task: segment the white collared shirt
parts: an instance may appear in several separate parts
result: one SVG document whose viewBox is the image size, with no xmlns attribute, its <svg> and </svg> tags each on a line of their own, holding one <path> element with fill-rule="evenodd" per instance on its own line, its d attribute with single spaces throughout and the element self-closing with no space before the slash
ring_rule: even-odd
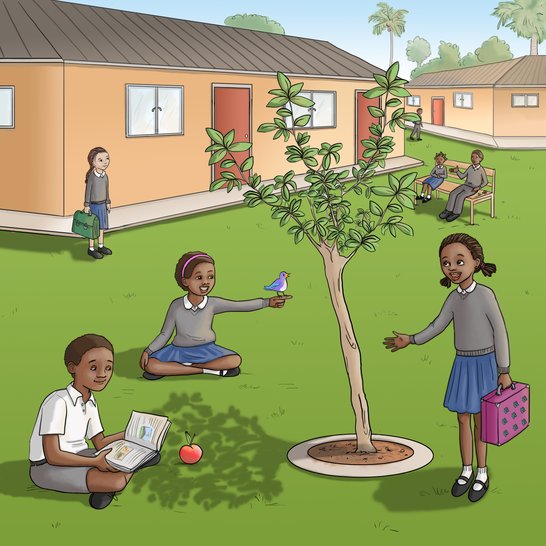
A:
<svg viewBox="0 0 546 546">
<path fill-rule="evenodd" d="M 188 295 L 184 296 L 183 301 L 185 309 L 189 310 L 196 311 L 199 309 L 203 309 L 206 305 L 208 300 L 208 296 L 204 296 L 202 302 L 196 306 L 192 306 L 194 305 L 189 301 Z"/>
<path fill-rule="evenodd" d="M 94 172 L 95 176 L 100 177 L 98 178 L 103 177 L 105 176 L 105 171 L 103 171 L 100 173 L 96 171 L 98 170 L 94 169 Z"/>
<path fill-rule="evenodd" d="M 466 295 L 467 293 L 471 293 L 476 287 L 477 284 L 476 281 L 473 281 L 471 285 L 466 289 L 461 289 L 461 287 L 459 286 L 457 286 L 457 291 L 459 294 Z"/>
<path fill-rule="evenodd" d="M 30 441 L 30 452 L 29 459 L 37 462 L 46 458 L 43 450 L 42 435 L 58 435 L 60 449 L 67 452 L 76 453 L 88 448 L 86 438 L 90 439 L 103 431 L 96 402 L 92 394 L 85 404 L 82 395 L 71 383 L 67 388 L 53 392 L 44 400 L 40 408 Z"/>
<path fill-rule="evenodd" d="M 476 165 L 472 164 L 472 166 L 475 171 L 479 170 L 479 169 L 481 166 L 481 164 Z"/>
</svg>

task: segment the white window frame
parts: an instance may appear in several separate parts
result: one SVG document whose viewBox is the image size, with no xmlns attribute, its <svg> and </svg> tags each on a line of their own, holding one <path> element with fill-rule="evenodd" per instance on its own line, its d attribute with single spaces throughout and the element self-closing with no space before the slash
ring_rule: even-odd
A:
<svg viewBox="0 0 546 546">
<path fill-rule="evenodd" d="M 408 97 L 407 96 L 406 102 L 407 106 L 420 107 L 421 105 L 421 96 L 419 95 L 412 95 Z"/>
<path fill-rule="evenodd" d="M 4 125 L 5 124 L 0 125 L 0 129 L 11 129 L 15 128 L 15 86 L 9 86 L 1 85 L 0 90 L 6 90 L 11 91 L 10 95 L 12 96 L 8 99 L 12 103 L 10 104 L 11 112 L 11 123 Z"/>
<path fill-rule="evenodd" d="M 185 97 L 184 92 L 184 86 L 176 85 L 162 85 L 140 84 L 126 84 L 126 137 L 129 138 L 155 137 L 160 136 L 175 136 L 184 134 L 184 101 Z M 155 116 L 155 129 L 154 133 L 146 133 L 142 134 L 136 133 L 131 133 L 130 106 L 131 95 L 130 91 L 135 88 L 150 88 L 155 89 L 155 105 L 153 109 Z M 159 115 L 160 107 L 158 104 L 159 89 L 175 89 L 180 90 L 180 132 L 159 132 Z"/>
<path fill-rule="evenodd" d="M 454 92 L 453 95 L 453 104 L 454 108 L 471 109 L 473 109 L 473 93 Z M 469 98 L 470 104 L 469 106 L 465 106 L 459 103 L 458 102 L 458 97 L 468 96 Z"/>
<path fill-rule="evenodd" d="M 314 94 L 327 94 L 332 96 L 332 125 L 314 125 L 314 107 L 311 107 L 309 113 L 311 117 L 309 124 L 304 127 L 299 127 L 296 129 L 314 129 L 337 128 L 337 91 L 321 90 L 305 90 L 300 93 L 300 95 L 310 99 L 315 103 Z M 287 127 L 292 128 L 292 118 L 286 118 Z M 301 113 L 294 117 L 294 120 L 306 114 Z"/>
<path fill-rule="evenodd" d="M 511 98 L 511 104 L 512 108 L 539 108 L 539 93 L 512 93 Z M 514 105 L 514 97 L 524 97 L 524 104 L 520 105 Z M 531 96 L 536 97 L 536 105 L 528 105 L 528 98 Z"/>
</svg>

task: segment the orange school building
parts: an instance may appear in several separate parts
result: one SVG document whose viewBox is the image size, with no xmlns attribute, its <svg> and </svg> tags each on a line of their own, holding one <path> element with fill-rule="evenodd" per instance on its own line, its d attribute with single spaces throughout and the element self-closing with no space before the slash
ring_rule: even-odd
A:
<svg viewBox="0 0 546 546">
<path fill-rule="evenodd" d="M 283 70 L 294 82 L 304 82 L 304 89 L 315 102 L 309 130 L 315 147 L 326 141 L 343 143 L 340 165 L 354 165 L 362 150 L 359 141 L 369 136 L 368 127 L 372 123 L 362 91 L 374 86 L 373 73 L 383 71 L 327 42 L 49 0 L 0 0 L 0 148 L 4 157 L 0 209 L 66 216 L 83 207 L 84 177 L 88 167 L 86 157 L 91 148 L 102 145 L 110 152 L 110 195 L 113 207 L 148 202 L 207 191 L 214 176 L 205 148 L 211 143 L 204 129 L 211 126 L 223 131 L 235 128 L 237 141 L 253 140 L 254 169 L 267 180 L 287 170 L 282 140 L 272 141 L 272 134 L 257 133 L 259 124 L 271 121 L 275 111 L 265 107 L 271 96 L 268 91 L 277 86 L 276 73 Z M 403 133 L 395 134 L 395 156 L 404 156 Z M 297 164 L 300 174 L 305 172 L 304 164 Z"/>
</svg>

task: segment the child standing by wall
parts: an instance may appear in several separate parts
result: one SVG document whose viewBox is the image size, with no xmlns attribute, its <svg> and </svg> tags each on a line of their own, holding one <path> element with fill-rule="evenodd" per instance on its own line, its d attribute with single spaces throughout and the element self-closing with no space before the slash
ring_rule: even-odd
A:
<svg viewBox="0 0 546 546">
<path fill-rule="evenodd" d="M 175 280 L 182 289 L 188 292 L 186 296 L 174 300 L 169 307 L 161 332 L 144 351 L 141 357 L 141 367 L 144 371 L 143 377 L 149 380 L 155 380 L 165 376 L 200 374 L 204 373 L 228 377 L 237 376 L 240 372 L 241 357 L 235 352 L 215 344 L 216 336 L 211 326 L 215 315 L 226 312 L 236 312 L 255 311 L 267 307 L 282 308 L 286 299 L 292 296 L 280 296 L 267 299 L 261 298 L 243 301 L 234 301 L 208 296 L 215 285 L 215 271 L 214 260 L 205 252 L 191 252 L 183 255 L 175 267 Z M 172 343 L 167 345 L 175 329 L 176 334 Z"/>
<path fill-rule="evenodd" d="M 99 220 L 99 230 L 98 246 L 96 249 L 94 239 L 89 239 L 89 244 L 88 255 L 96 259 L 101 259 L 106 255 L 111 255 L 112 251 L 108 248 L 104 246 L 104 231 L 109 228 L 108 216 L 111 206 L 111 202 L 109 196 L 109 181 L 105 171 L 109 167 L 110 160 L 108 152 L 103 147 L 96 147 L 89 151 L 88 157 L 89 169 L 86 174 L 85 179 L 86 188 L 84 202 L 84 212 L 93 214 L 97 216 Z"/>
<path fill-rule="evenodd" d="M 414 126 L 411 133 L 410 138 L 410 140 L 415 140 L 422 141 L 421 137 L 422 123 L 423 125 L 422 118 L 423 108 L 418 108 L 415 113 L 419 116 L 419 120 L 414 122 Z"/>
<path fill-rule="evenodd" d="M 86 334 L 72 341 L 67 347 L 65 353 L 65 364 L 74 381 L 65 388 L 52 393 L 42 402 L 30 441 L 30 478 L 38 487 L 68 493 L 90 493 L 89 502 L 94 509 L 102 509 L 109 505 L 115 493 L 122 491 L 132 477 L 132 473 L 119 472 L 108 464 L 105 458 L 110 449 L 94 456 L 95 450 L 87 448 L 86 438 L 91 440 L 97 451 L 111 443 L 124 438 L 124 431 L 108 436 L 104 435 L 96 401 L 92 392 L 99 392 L 105 389 L 113 373 L 114 348 L 105 337 L 93 334 Z M 159 454 L 142 467 L 159 463 Z"/>
<path fill-rule="evenodd" d="M 494 293 L 491 289 L 474 281 L 474 274 L 480 271 L 486 276 L 490 276 L 497 270 L 495 265 L 484 261 L 483 249 L 476 239 L 466 234 L 458 233 L 447 236 L 441 243 L 439 252 L 440 264 L 444 277 L 439 282 L 448 289 L 453 281 L 458 287 L 449 294 L 438 317 L 425 329 L 414 335 L 395 333 L 396 337 L 385 337 L 384 345 L 393 351 L 405 348 L 410 344 L 424 344 L 442 332 L 453 320 L 456 355 L 445 395 L 444 406 L 458 414 L 460 448 L 463 466 L 461 474 L 452 486 L 452 494 L 457 497 L 469 490 L 468 499 L 475 502 L 484 496 L 489 486 L 489 481 L 486 464 L 487 446 L 481 439 L 481 398 L 496 388 L 498 384 L 505 388 L 511 386 L 508 338 L 504 321 Z M 472 467 L 473 449 L 471 421 L 474 416 L 474 438 L 478 467 L 475 481 Z"/>
<path fill-rule="evenodd" d="M 431 200 L 432 191 L 438 188 L 444 181 L 447 176 L 447 171 L 444 164 L 448 157 L 442 152 L 440 152 L 435 155 L 435 165 L 431 172 L 429 177 L 423 181 L 421 194 L 417 198 L 417 200 L 421 200 L 425 203 Z"/>
</svg>

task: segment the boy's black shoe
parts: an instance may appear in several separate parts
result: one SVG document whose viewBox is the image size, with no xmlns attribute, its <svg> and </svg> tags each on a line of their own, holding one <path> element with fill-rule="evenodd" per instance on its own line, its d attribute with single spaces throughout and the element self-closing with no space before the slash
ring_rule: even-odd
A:
<svg viewBox="0 0 546 546">
<path fill-rule="evenodd" d="M 471 502 L 476 502 L 482 498 L 488 490 L 489 484 L 488 478 L 485 483 L 480 480 L 476 479 L 474 483 L 482 484 L 482 487 L 477 491 L 473 488 L 469 489 L 468 497 Z"/>
<path fill-rule="evenodd" d="M 450 215 L 446 217 L 446 221 L 451 222 L 458 218 L 461 215 L 453 213 L 448 214 Z"/>
<path fill-rule="evenodd" d="M 145 379 L 150 380 L 157 380 L 163 378 L 164 376 L 152 374 L 152 373 L 145 371 L 144 371 L 142 375 Z"/>
<path fill-rule="evenodd" d="M 422 139 L 420 138 L 416 139 L 419 141 L 422 141 Z"/>
<path fill-rule="evenodd" d="M 451 494 L 455 497 L 463 496 L 467 491 L 472 483 L 474 476 L 473 472 L 469 478 L 467 478 L 464 476 L 459 476 L 453 485 L 451 490 Z M 462 485 L 458 483 L 458 480 L 462 480 L 466 482 Z"/>
<path fill-rule="evenodd" d="M 444 219 L 446 219 L 451 213 L 452 215 L 451 211 L 445 210 L 439 214 L 439 218 Z"/>
<path fill-rule="evenodd" d="M 111 255 L 112 253 L 112 251 L 107 247 L 100 247 L 99 245 L 98 252 L 99 252 L 103 255 Z"/>
<path fill-rule="evenodd" d="M 115 496 L 115 493 L 104 492 L 106 493 L 91 493 L 89 499 L 89 503 L 92 508 L 100 510 L 106 508 L 112 501 Z"/>
<path fill-rule="evenodd" d="M 221 377 L 234 377 L 239 375 L 240 373 L 240 367 L 236 367 L 236 368 L 229 369 L 227 370 L 223 370 L 222 373 Z"/>
<path fill-rule="evenodd" d="M 88 250 L 87 254 L 95 259 L 102 259 L 103 257 L 103 255 L 99 252 L 97 250 L 93 250 L 89 249 Z"/>
</svg>

